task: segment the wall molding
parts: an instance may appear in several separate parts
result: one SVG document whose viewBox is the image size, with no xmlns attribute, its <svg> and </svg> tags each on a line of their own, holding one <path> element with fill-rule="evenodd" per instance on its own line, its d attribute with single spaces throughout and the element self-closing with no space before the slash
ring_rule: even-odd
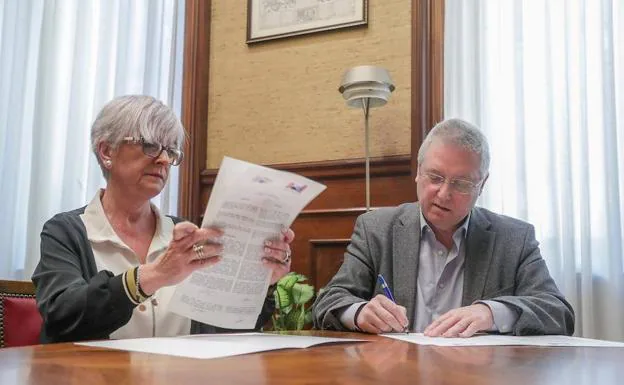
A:
<svg viewBox="0 0 624 385">
<path fill-rule="evenodd" d="M 299 174 L 311 179 L 324 179 L 322 180 L 363 178 L 365 174 L 365 161 L 362 157 L 357 159 L 350 159 L 314 162 L 288 163 L 267 165 L 272 168 Z M 378 176 L 388 176 L 410 174 L 410 169 L 411 155 L 396 155 L 398 156 L 381 157 L 371 158 L 371 177 Z M 201 184 L 203 188 L 213 186 L 219 169 L 205 169 L 201 171 Z"/>
<path fill-rule="evenodd" d="M 314 217 L 317 216 L 326 216 L 330 215 L 337 216 L 347 216 L 358 215 L 362 214 L 366 212 L 366 207 L 350 207 L 348 208 L 325 209 L 321 209 L 303 210 L 300 214 L 300 216 Z M 377 208 L 375 207 L 370 209 L 373 210 Z"/>
</svg>

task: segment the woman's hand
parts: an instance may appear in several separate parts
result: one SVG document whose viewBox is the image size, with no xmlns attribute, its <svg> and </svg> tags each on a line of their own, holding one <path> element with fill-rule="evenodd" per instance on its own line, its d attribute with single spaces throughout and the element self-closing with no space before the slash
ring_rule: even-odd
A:
<svg viewBox="0 0 624 385">
<path fill-rule="evenodd" d="M 267 240 L 265 243 L 264 254 L 262 258 L 264 265 L 272 269 L 271 284 L 275 284 L 278 280 L 290 271 L 291 263 L 291 252 L 290 243 L 294 240 L 295 234 L 290 228 L 282 231 L 280 239 Z"/>
<path fill-rule="evenodd" d="M 166 251 L 152 263 L 140 265 L 140 287 L 146 294 L 151 295 L 161 287 L 173 285 L 179 283 L 197 269 L 213 265 L 220 261 L 223 247 L 217 240 L 224 232 L 218 228 L 199 228 L 191 222 L 182 222 L 175 225 L 173 232 L 173 238 Z"/>
</svg>

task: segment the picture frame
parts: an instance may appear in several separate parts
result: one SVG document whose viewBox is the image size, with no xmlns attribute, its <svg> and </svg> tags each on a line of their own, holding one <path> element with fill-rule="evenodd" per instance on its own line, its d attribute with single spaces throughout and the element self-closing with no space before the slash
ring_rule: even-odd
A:
<svg viewBox="0 0 624 385">
<path fill-rule="evenodd" d="M 368 22 L 368 0 L 248 0 L 247 17 L 247 38 L 246 43 L 250 44 L 289 37 L 358 26 L 366 26 Z"/>
</svg>

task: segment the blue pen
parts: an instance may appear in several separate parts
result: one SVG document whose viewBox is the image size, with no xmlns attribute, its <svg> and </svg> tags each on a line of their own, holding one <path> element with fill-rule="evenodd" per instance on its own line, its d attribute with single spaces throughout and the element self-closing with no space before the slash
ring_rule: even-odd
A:
<svg viewBox="0 0 624 385">
<path fill-rule="evenodd" d="M 378 281 L 385 294 L 390 300 L 396 304 L 396 302 L 388 285 L 384 278 L 381 274 L 378 274 Z"/>
<path fill-rule="evenodd" d="M 392 294 L 392 293 L 387 283 L 384 278 L 381 274 L 378 274 L 378 281 L 385 294 L 392 302 L 396 304 L 396 301 Z M 408 327 L 406 326 L 404 330 L 404 332 L 408 333 Z"/>
</svg>

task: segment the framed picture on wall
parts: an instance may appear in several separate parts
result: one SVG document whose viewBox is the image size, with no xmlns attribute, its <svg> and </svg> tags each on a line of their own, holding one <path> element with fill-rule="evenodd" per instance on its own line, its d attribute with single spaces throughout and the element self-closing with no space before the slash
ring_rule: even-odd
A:
<svg viewBox="0 0 624 385">
<path fill-rule="evenodd" d="M 349 27 L 368 25 L 368 0 L 248 0 L 247 19 L 247 44 L 282 38 Z"/>
</svg>

